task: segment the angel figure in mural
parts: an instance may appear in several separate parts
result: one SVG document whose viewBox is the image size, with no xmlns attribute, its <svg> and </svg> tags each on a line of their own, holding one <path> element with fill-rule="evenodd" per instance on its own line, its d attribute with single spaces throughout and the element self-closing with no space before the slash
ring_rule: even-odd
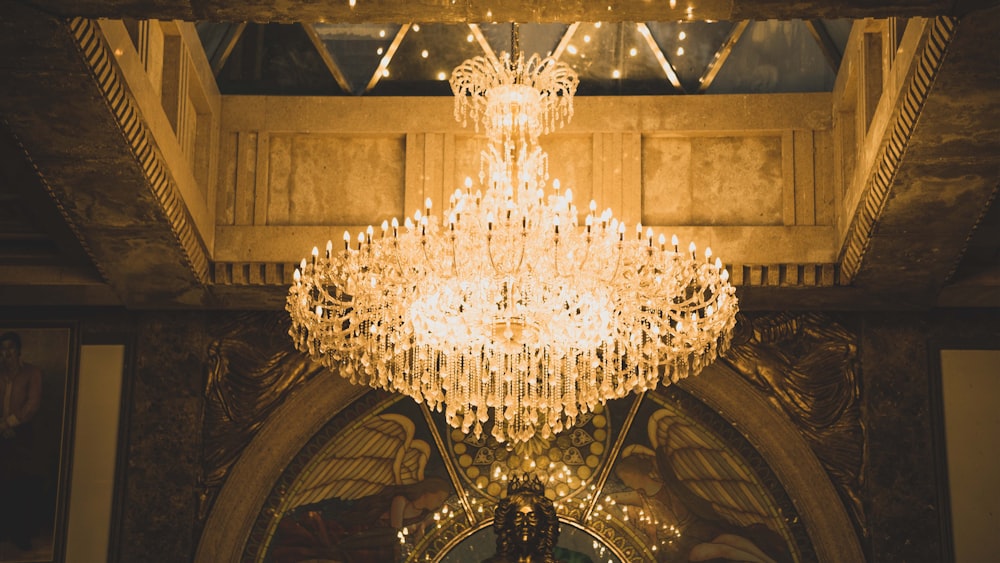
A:
<svg viewBox="0 0 1000 563">
<path fill-rule="evenodd" d="M 660 561 L 742 561 L 768 563 L 791 561 L 786 541 L 775 531 L 782 528 L 781 517 L 769 506 L 768 495 L 759 484 L 749 478 L 742 464 L 730 453 L 711 444 L 701 431 L 682 418 L 662 408 L 649 417 L 648 430 L 651 447 L 635 444 L 625 447 L 614 468 L 615 476 L 626 486 L 625 490 L 610 495 L 625 517 L 646 534 Z"/>
<path fill-rule="evenodd" d="M 369 418 L 359 427 L 345 430 L 322 449 L 293 485 L 285 502 L 285 509 L 271 543 L 269 562 L 288 563 L 304 561 L 349 563 L 354 562 L 399 561 L 401 556 L 400 531 L 416 541 L 432 521 L 432 516 L 454 492 L 449 480 L 423 474 L 431 451 L 428 442 L 414 438 L 415 424 L 407 417 L 396 414 L 381 414 Z"/>
</svg>

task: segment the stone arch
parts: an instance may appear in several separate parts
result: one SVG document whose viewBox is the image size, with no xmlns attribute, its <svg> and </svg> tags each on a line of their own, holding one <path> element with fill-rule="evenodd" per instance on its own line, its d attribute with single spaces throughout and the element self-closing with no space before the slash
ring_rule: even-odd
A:
<svg viewBox="0 0 1000 563">
<path fill-rule="evenodd" d="M 863 561 L 864 556 L 850 519 L 826 472 L 797 429 L 756 390 L 735 371 L 718 361 L 696 377 L 684 380 L 679 385 L 697 399 L 703 402 L 741 432 L 767 462 L 796 505 L 820 561 Z M 329 419 L 364 394 L 369 389 L 352 385 L 342 377 L 328 374 L 312 379 L 275 411 L 236 462 L 209 515 L 196 552 L 195 562 L 215 563 L 239 561 L 253 525 L 267 497 L 290 460 Z"/>
</svg>

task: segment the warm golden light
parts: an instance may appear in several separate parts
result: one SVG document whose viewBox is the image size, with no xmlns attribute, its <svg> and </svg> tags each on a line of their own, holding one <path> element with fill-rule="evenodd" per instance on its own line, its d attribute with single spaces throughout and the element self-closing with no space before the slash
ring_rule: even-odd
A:
<svg viewBox="0 0 1000 563">
<path fill-rule="evenodd" d="M 492 424 L 491 434 L 498 442 L 526 442 L 538 436 L 546 440 L 611 399 L 697 374 L 729 346 L 738 304 L 722 262 L 707 250 L 700 259 L 693 243 L 680 251 L 676 235 L 667 246 L 665 236 L 636 223 L 633 229 L 591 200 L 584 210 L 578 208 L 572 191 L 549 179 L 548 158 L 537 139 L 571 121 L 578 78 L 573 69 L 552 59 L 501 53 L 499 59 L 475 58 L 464 62 L 451 75 L 456 120 L 484 132 L 487 140 L 477 181 L 468 177 L 440 215 L 434 215 L 431 199 L 401 223 L 395 218 L 359 233 L 356 242 L 345 232 L 343 249 L 334 251 L 332 242 L 299 265 L 287 301 L 295 346 L 354 382 L 405 394 L 443 412 L 450 426 L 478 436 Z"/>
</svg>

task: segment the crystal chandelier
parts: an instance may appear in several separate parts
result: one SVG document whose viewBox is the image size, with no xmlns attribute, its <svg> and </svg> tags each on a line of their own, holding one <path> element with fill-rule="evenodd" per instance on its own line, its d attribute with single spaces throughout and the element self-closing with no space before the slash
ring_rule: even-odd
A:
<svg viewBox="0 0 1000 563">
<path fill-rule="evenodd" d="M 547 156 L 537 138 L 571 120 L 578 77 L 570 67 L 553 59 L 519 55 L 515 36 L 513 54 L 467 59 L 451 76 L 456 119 L 484 131 L 488 146 L 482 153 L 478 187 L 467 177 L 464 189 L 456 190 L 440 219 L 432 214 L 432 201 L 401 224 L 394 218 L 353 238 L 347 232 L 339 249 L 328 242 L 322 255 L 316 247 L 296 271 L 286 304 L 292 320 L 290 333 L 297 348 L 356 383 L 402 393 L 441 411 L 451 426 L 480 436 L 492 413 L 492 434 L 498 442 L 525 442 L 537 435 L 545 439 L 575 424 L 577 418 L 608 400 L 697 374 L 728 347 L 739 307 L 726 271 L 708 249 L 698 257 L 694 243 L 684 249 L 636 223 L 634 231 L 592 202 L 582 212 L 556 179 L 547 194 Z"/>
</svg>

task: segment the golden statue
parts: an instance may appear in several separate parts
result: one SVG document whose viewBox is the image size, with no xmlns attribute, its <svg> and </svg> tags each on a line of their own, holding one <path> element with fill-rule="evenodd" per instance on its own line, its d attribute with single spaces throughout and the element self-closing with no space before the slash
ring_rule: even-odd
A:
<svg viewBox="0 0 1000 563">
<path fill-rule="evenodd" d="M 482 563 L 558 563 L 553 554 L 559 536 L 559 524 L 553 502 L 545 496 L 543 484 L 537 476 L 513 476 L 508 484 L 506 497 L 498 502 L 494 515 L 494 528 L 496 535 L 496 553 Z"/>
</svg>

